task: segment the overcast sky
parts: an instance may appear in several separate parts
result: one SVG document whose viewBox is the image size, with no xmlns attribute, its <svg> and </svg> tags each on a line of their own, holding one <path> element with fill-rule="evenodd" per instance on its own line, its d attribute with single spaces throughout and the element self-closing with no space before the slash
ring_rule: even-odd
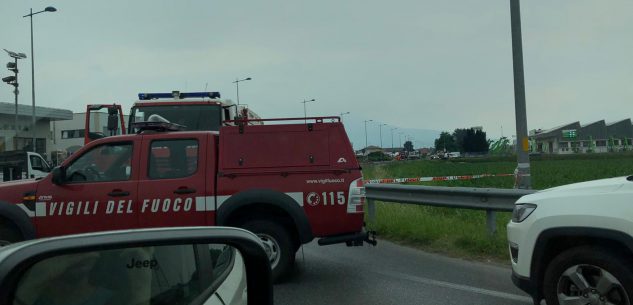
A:
<svg viewBox="0 0 633 305">
<path fill-rule="evenodd" d="M 3 0 L 0 12 L 0 47 L 30 55 L 28 18 L 22 18 L 32 6 L 36 11 L 52 4 L 59 11 L 34 16 L 35 36 L 36 96 L 38 105 L 84 111 L 86 103 L 122 103 L 128 110 L 139 92 L 203 91 L 207 83 L 209 91 L 221 91 L 223 98 L 235 99 L 235 77 L 253 77 L 240 85 L 240 99 L 263 117 L 303 116 L 302 100 L 316 98 L 316 102 L 308 104 L 308 115 L 335 115 L 348 111 L 352 114 L 345 117 L 347 129 L 356 147 L 364 146 L 363 120 L 375 120 L 398 128 L 444 130 L 482 125 L 491 137 L 513 134 L 515 130 L 509 0 L 436 1 L 417 0 L 371 1 L 283 1 L 279 0 L 257 1 L 95 1 L 65 0 L 49 1 Z M 584 0 L 550 1 L 522 1 L 523 40 L 528 118 L 528 129 L 547 128 L 578 120 L 584 123 L 602 119 L 610 121 L 633 117 L 633 0 Z M 20 62 L 21 104 L 31 104 L 30 62 L 30 58 Z M 12 87 L 0 83 L 0 101 L 13 102 Z M 369 144 L 379 144 L 378 125 L 369 123 Z M 424 145 L 428 145 L 424 136 L 409 132 Z M 383 127 L 384 141 L 390 142 L 389 131 Z M 10 58 L 0 53 L 3 62 Z M 1 76 L 10 74 L 2 68 Z"/>
</svg>

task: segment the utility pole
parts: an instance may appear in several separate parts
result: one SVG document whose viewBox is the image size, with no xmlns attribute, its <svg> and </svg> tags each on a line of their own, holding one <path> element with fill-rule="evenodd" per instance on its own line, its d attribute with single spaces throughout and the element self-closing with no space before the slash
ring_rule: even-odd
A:
<svg viewBox="0 0 633 305">
<path fill-rule="evenodd" d="M 253 79 L 249 77 L 247 78 L 242 79 L 236 78 L 236 79 L 233 83 L 237 84 L 236 85 L 236 93 L 237 103 L 238 107 L 240 105 L 239 92 L 239 83 L 245 81 L 247 81 Z M 239 113 L 239 108 L 238 111 Z M 206 89 L 206 86 L 205 87 Z"/>
<path fill-rule="evenodd" d="M 387 124 L 380 123 L 379 126 L 380 143 L 380 147 L 381 149 L 383 148 L 382 135 L 382 126 L 387 126 Z"/>
<path fill-rule="evenodd" d="M 40 13 L 47 12 L 55 12 L 58 10 L 55 8 L 50 6 L 43 9 L 45 10 L 39 11 L 34 13 L 32 8 L 30 9 L 30 13 L 22 17 L 25 18 L 30 16 L 30 33 L 31 55 L 32 89 L 32 124 L 31 128 L 32 136 L 32 151 L 36 153 L 36 132 L 35 95 L 35 88 L 34 65 L 34 54 L 33 21 L 33 16 Z"/>
<path fill-rule="evenodd" d="M 394 147 L 393 136 L 393 131 L 399 129 L 397 128 L 391 128 L 391 148 L 393 151 Z"/>
<path fill-rule="evenodd" d="M 365 143 L 366 144 L 365 146 L 365 150 L 368 146 L 368 142 L 367 129 L 367 123 L 369 122 L 373 122 L 373 120 L 366 120 L 364 121 L 365 131 L 365 141 L 366 139 Z"/>
<path fill-rule="evenodd" d="M 10 57 L 14 59 L 14 62 L 10 62 L 6 65 L 8 70 L 13 72 L 15 75 L 2 78 L 2 81 L 14 87 L 15 107 L 14 128 L 15 134 L 15 138 L 17 138 L 18 132 L 19 131 L 18 124 L 18 97 L 19 93 L 18 72 L 18 59 L 23 59 L 27 56 L 23 53 L 14 52 L 4 49 Z M 13 150 L 17 150 L 17 140 L 18 139 L 14 139 L 12 147 L 13 147 Z"/>
<path fill-rule="evenodd" d="M 512 35 L 513 68 L 514 76 L 515 114 L 516 124 L 517 143 L 516 147 L 517 151 L 517 183 L 516 187 L 523 189 L 531 189 L 531 184 L 529 150 L 529 142 L 527 128 L 526 103 L 523 62 L 521 24 L 520 15 L 520 4 L 519 0 L 510 0 L 511 31 Z"/>
</svg>

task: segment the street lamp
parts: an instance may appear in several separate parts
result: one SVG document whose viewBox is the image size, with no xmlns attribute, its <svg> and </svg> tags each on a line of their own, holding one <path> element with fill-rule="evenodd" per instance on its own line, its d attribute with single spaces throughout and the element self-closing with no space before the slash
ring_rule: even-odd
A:
<svg viewBox="0 0 633 305">
<path fill-rule="evenodd" d="M 365 149 L 368 147 L 368 143 L 367 130 L 367 123 L 369 122 L 373 122 L 373 120 L 366 120 L 364 121 L 365 131 L 365 138 L 366 142 Z"/>
<path fill-rule="evenodd" d="M 34 69 L 34 55 L 33 32 L 33 15 L 45 12 L 55 12 L 58 10 L 50 5 L 43 10 L 34 13 L 32 8 L 30 9 L 30 13 L 22 17 L 30 17 L 31 51 L 32 89 L 32 129 L 31 127 L 32 135 L 32 151 L 36 152 L 36 130 L 35 126 L 36 122 L 35 117 L 35 92 Z"/>
<path fill-rule="evenodd" d="M 341 117 L 341 121 L 342 121 L 342 117 L 345 115 L 349 115 L 350 114 L 349 110 L 348 112 L 343 112 L 338 115 Z"/>
<path fill-rule="evenodd" d="M 382 126 L 386 126 L 389 124 L 380 123 L 379 126 L 380 142 L 380 146 L 381 150 L 383 148 L 382 135 Z"/>
<path fill-rule="evenodd" d="M 310 102 L 317 101 L 314 99 L 306 100 L 304 99 L 302 103 L 303 103 L 304 111 L 304 123 L 307 123 L 307 115 L 306 104 Z"/>
<path fill-rule="evenodd" d="M 232 82 L 236 84 L 236 91 L 237 99 L 237 103 L 238 107 L 240 105 L 239 94 L 239 83 L 245 81 L 247 81 L 253 79 L 249 77 L 239 80 L 241 79 L 236 78 L 236 81 Z"/>
<path fill-rule="evenodd" d="M 395 128 L 391 128 L 391 147 L 393 151 L 394 148 L 393 135 L 393 131 L 398 129 L 397 127 Z"/>
<path fill-rule="evenodd" d="M 14 126 L 16 138 L 18 133 L 18 96 L 19 92 L 18 87 L 19 87 L 18 80 L 18 59 L 23 59 L 27 56 L 23 53 L 18 53 L 14 52 L 4 49 L 10 57 L 14 58 L 14 62 L 8 62 L 6 66 L 8 70 L 14 72 L 14 76 L 5 77 L 1 79 L 8 84 L 14 86 L 15 106 L 15 117 Z M 14 144 L 13 149 L 17 151 L 16 143 L 17 145 L 17 140 L 14 140 Z"/>
</svg>

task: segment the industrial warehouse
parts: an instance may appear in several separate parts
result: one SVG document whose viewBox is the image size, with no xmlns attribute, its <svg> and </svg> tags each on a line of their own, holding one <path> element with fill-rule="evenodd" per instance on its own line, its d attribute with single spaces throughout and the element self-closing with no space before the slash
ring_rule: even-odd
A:
<svg viewBox="0 0 633 305">
<path fill-rule="evenodd" d="M 578 121 L 560 126 L 547 130 L 543 130 L 539 129 L 530 131 L 531 150 L 538 153 L 553 154 L 594 153 L 619 152 L 633 150 L 633 127 L 631 118 L 605 124 L 605 120 L 601 120 L 586 124 L 581 124 Z"/>
</svg>

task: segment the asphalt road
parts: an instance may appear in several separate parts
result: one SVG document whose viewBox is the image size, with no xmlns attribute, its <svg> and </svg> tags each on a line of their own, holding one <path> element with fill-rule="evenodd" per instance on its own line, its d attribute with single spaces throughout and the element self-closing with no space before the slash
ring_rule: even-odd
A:
<svg viewBox="0 0 633 305">
<path fill-rule="evenodd" d="M 417 250 L 380 240 L 378 246 L 348 247 L 344 245 L 319 246 L 314 242 L 304 246 L 304 259 L 300 250 L 297 256 L 296 268 L 289 278 L 274 287 L 275 304 L 313 304 L 326 305 L 347 304 L 380 305 L 397 304 L 445 305 L 449 304 L 516 305 L 530 305 L 531 301 L 526 294 L 514 287 L 510 279 L 511 271 L 509 267 L 450 258 Z"/>
</svg>

